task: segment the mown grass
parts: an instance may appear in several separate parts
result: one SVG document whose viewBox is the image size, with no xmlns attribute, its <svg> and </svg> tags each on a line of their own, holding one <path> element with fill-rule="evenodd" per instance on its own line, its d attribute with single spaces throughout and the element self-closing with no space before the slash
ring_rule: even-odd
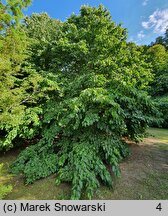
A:
<svg viewBox="0 0 168 216">
<path fill-rule="evenodd" d="M 145 197 L 149 197 L 150 198 L 151 196 L 151 194 L 154 199 L 168 199 L 168 173 L 158 173 L 153 172 L 149 173 L 148 177 L 144 179 L 141 183 L 144 185 L 144 189 L 143 192 L 145 195 Z M 142 198 L 143 200 L 143 196 L 142 194 Z"/>
<path fill-rule="evenodd" d="M 168 129 L 154 128 L 151 128 L 147 129 L 147 131 L 148 137 L 152 136 L 153 137 L 160 140 L 162 142 L 166 142 L 164 143 L 168 144 Z"/>
<path fill-rule="evenodd" d="M 156 141 L 155 145 L 156 145 L 162 150 L 168 150 L 168 130 L 166 129 L 150 128 L 147 131 L 148 137 L 152 137 L 155 138 L 155 143 Z"/>
<path fill-rule="evenodd" d="M 102 186 L 95 196 L 95 199 L 118 200 L 167 200 L 168 198 L 168 175 L 167 173 L 163 174 L 159 173 L 154 173 L 150 172 L 146 177 L 141 179 L 137 179 L 135 178 L 131 185 L 127 184 L 123 184 L 123 181 L 121 184 L 118 182 L 117 190 L 115 187 L 113 190 L 106 187 Z"/>
</svg>

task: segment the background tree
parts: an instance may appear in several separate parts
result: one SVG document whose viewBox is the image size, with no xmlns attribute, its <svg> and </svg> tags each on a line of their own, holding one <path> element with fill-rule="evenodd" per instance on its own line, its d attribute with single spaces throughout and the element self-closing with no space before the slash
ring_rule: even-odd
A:
<svg viewBox="0 0 168 216">
<path fill-rule="evenodd" d="M 151 62 L 152 66 L 153 73 L 155 77 L 154 81 L 152 83 L 152 92 L 151 92 L 153 96 L 159 96 L 166 94 L 168 91 L 168 54 L 164 46 L 160 45 L 161 44 L 156 44 L 148 49 L 147 54 L 148 54 L 149 62 Z"/>
<path fill-rule="evenodd" d="M 33 67 L 30 62 L 27 61 L 29 55 L 27 50 L 29 45 L 30 41 L 27 36 L 19 21 L 23 16 L 22 9 L 29 5 L 31 1 L 21 1 L 7 1 L 5 5 L 0 1 L 0 8 L 1 12 L 0 19 L 0 89 L 1 93 L 0 104 L 0 149 L 8 149 L 12 147 L 15 139 L 19 137 L 22 138 L 32 138 L 36 134 L 37 134 L 40 127 L 40 121 L 39 116 L 43 110 L 39 104 L 46 94 L 42 94 L 47 90 L 41 86 L 51 85 L 39 74 L 36 71 Z M 16 144 L 18 141 L 16 139 Z"/>
<path fill-rule="evenodd" d="M 153 97 L 155 102 L 157 103 L 160 110 L 162 114 L 163 119 L 162 123 L 156 124 L 153 126 L 168 127 L 168 49 L 167 51 L 168 45 L 168 29 L 167 29 L 164 37 L 162 36 L 158 37 L 155 42 L 151 44 L 151 46 L 147 49 L 146 53 L 148 57 L 148 61 L 147 62 L 151 64 L 151 66 L 152 72 L 154 76 L 154 80 L 151 82 L 150 87 L 151 85 L 150 93 Z"/>
<path fill-rule="evenodd" d="M 61 36 L 61 32 L 60 29 L 62 25 L 61 21 L 52 18 L 47 15 L 49 14 L 45 13 L 37 14 L 33 13 L 30 17 L 25 17 L 24 22 L 25 30 L 27 35 L 30 40 L 31 38 L 31 45 L 30 43 L 31 48 L 29 50 L 29 56 L 30 56 L 29 60 L 31 64 L 35 65 L 36 70 L 40 71 L 43 70 L 48 70 L 50 66 L 52 58 L 51 53 L 52 46 L 53 42 L 57 41 Z"/>
<path fill-rule="evenodd" d="M 167 26 L 164 36 L 160 36 L 156 38 L 155 42 L 153 42 L 149 45 L 152 46 L 158 44 L 164 45 L 163 46 L 167 49 L 168 49 L 168 28 Z"/>
</svg>

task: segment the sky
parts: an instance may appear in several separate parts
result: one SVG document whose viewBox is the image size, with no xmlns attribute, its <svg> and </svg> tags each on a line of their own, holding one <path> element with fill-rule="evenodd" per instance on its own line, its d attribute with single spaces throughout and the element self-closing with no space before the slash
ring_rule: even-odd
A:
<svg viewBox="0 0 168 216">
<path fill-rule="evenodd" d="M 165 33 L 166 26 L 168 26 L 168 0 L 46 0 L 33 0 L 32 5 L 25 11 L 25 15 L 30 15 L 34 12 L 35 13 L 47 12 L 51 17 L 65 21 L 72 13 L 79 14 L 80 8 L 83 5 L 97 6 L 102 3 L 111 12 L 112 18 L 117 24 L 121 23 L 123 27 L 128 29 L 128 41 L 133 41 L 140 45 L 143 44 L 149 44 L 153 41 L 155 41 L 155 38 Z"/>
</svg>

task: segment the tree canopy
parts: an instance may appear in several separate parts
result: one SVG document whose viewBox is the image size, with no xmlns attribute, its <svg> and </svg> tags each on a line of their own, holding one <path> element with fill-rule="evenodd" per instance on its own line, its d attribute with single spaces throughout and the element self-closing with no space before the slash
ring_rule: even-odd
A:
<svg viewBox="0 0 168 216">
<path fill-rule="evenodd" d="M 166 28 L 164 36 L 160 36 L 156 38 L 155 42 L 153 42 L 152 41 L 151 46 L 158 44 L 160 44 L 163 45 L 167 50 L 168 48 L 168 28 Z"/>
<path fill-rule="evenodd" d="M 15 138 L 32 138 L 37 132 L 40 126 L 39 116 L 42 111 L 40 104 L 41 99 L 46 96 L 43 92 L 47 91 L 46 87 L 49 86 L 51 87 L 51 81 L 50 83 L 36 71 L 32 64 L 28 61 L 29 53 L 30 40 L 25 31 L 22 27 L 19 21 L 23 16 L 22 12 L 22 8 L 26 7 L 31 1 L 7 1 L 6 5 L 1 2 L 0 6 L 3 12 L 0 18 L 0 23 L 2 28 L 0 32 L 0 89 L 1 93 L 0 104 L 0 127 L 1 131 L 0 136 L 1 137 L 0 144 L 0 149 L 8 149 L 18 142 L 17 140 L 15 144 Z"/>
<path fill-rule="evenodd" d="M 147 50 L 148 61 L 151 65 L 152 73 L 154 75 L 154 79 L 150 84 L 151 87 L 149 92 L 153 97 L 155 101 L 158 105 L 159 109 L 162 114 L 163 119 L 162 123 L 156 124 L 153 125 L 155 126 L 166 127 L 167 129 L 168 125 L 168 27 L 163 38 L 163 36 L 161 36 L 155 39 L 157 40 L 149 46 Z"/>
</svg>

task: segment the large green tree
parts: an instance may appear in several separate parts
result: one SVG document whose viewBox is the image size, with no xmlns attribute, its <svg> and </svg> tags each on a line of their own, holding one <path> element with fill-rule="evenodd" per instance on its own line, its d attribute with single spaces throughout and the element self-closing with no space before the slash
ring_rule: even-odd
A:
<svg viewBox="0 0 168 216">
<path fill-rule="evenodd" d="M 27 36 L 25 31 L 22 26 L 20 21 L 23 17 L 22 9 L 28 6 L 32 2 L 29 0 L 25 1 L 17 0 L 9 0 L 4 3 L 0 2 L 0 74 L 0 90 L 1 94 L 0 103 L 0 149 L 8 149 L 12 147 L 16 138 L 32 138 L 36 134 L 37 134 L 40 127 L 40 115 L 42 112 L 42 107 L 37 103 L 41 103 L 42 98 L 46 97 L 45 93 L 46 89 L 41 87 L 48 86 L 52 85 L 46 83 L 49 82 L 34 69 L 29 61 L 27 61 L 29 55 L 28 48 L 31 42 Z M 17 145 L 18 140 L 16 140 Z"/>
<path fill-rule="evenodd" d="M 88 198 L 92 198 L 93 193 L 99 186 L 101 181 L 110 186 L 112 185 L 111 171 L 107 168 L 110 166 L 115 175 L 119 175 L 119 162 L 128 155 L 128 149 L 123 138 L 126 136 L 131 139 L 137 141 L 142 137 L 147 126 L 157 113 L 154 104 L 150 99 L 145 90 L 151 78 L 151 74 L 142 52 L 141 48 L 132 43 L 127 43 L 127 31 L 123 28 L 112 21 L 110 14 L 102 5 L 97 8 L 83 6 L 80 11 L 80 15 L 73 15 L 65 22 L 61 24 L 59 36 L 54 37 L 55 31 L 51 31 L 53 40 L 47 43 L 47 53 L 50 57 L 49 64 L 37 64 L 38 70 L 52 77 L 52 81 L 58 83 L 60 89 L 51 92 L 49 98 L 43 106 L 42 125 L 42 139 L 36 144 L 31 146 L 22 152 L 13 165 L 13 173 L 23 172 L 26 178 L 27 183 L 31 183 L 37 179 L 44 177 L 56 172 L 58 175 L 56 181 L 57 184 L 63 181 L 72 182 L 72 199 L 79 199 L 84 188 Z M 43 55 L 39 55 L 38 61 L 45 59 Z M 44 19 L 44 15 L 39 18 Z M 38 40 L 42 40 L 34 35 Z"/>
</svg>

